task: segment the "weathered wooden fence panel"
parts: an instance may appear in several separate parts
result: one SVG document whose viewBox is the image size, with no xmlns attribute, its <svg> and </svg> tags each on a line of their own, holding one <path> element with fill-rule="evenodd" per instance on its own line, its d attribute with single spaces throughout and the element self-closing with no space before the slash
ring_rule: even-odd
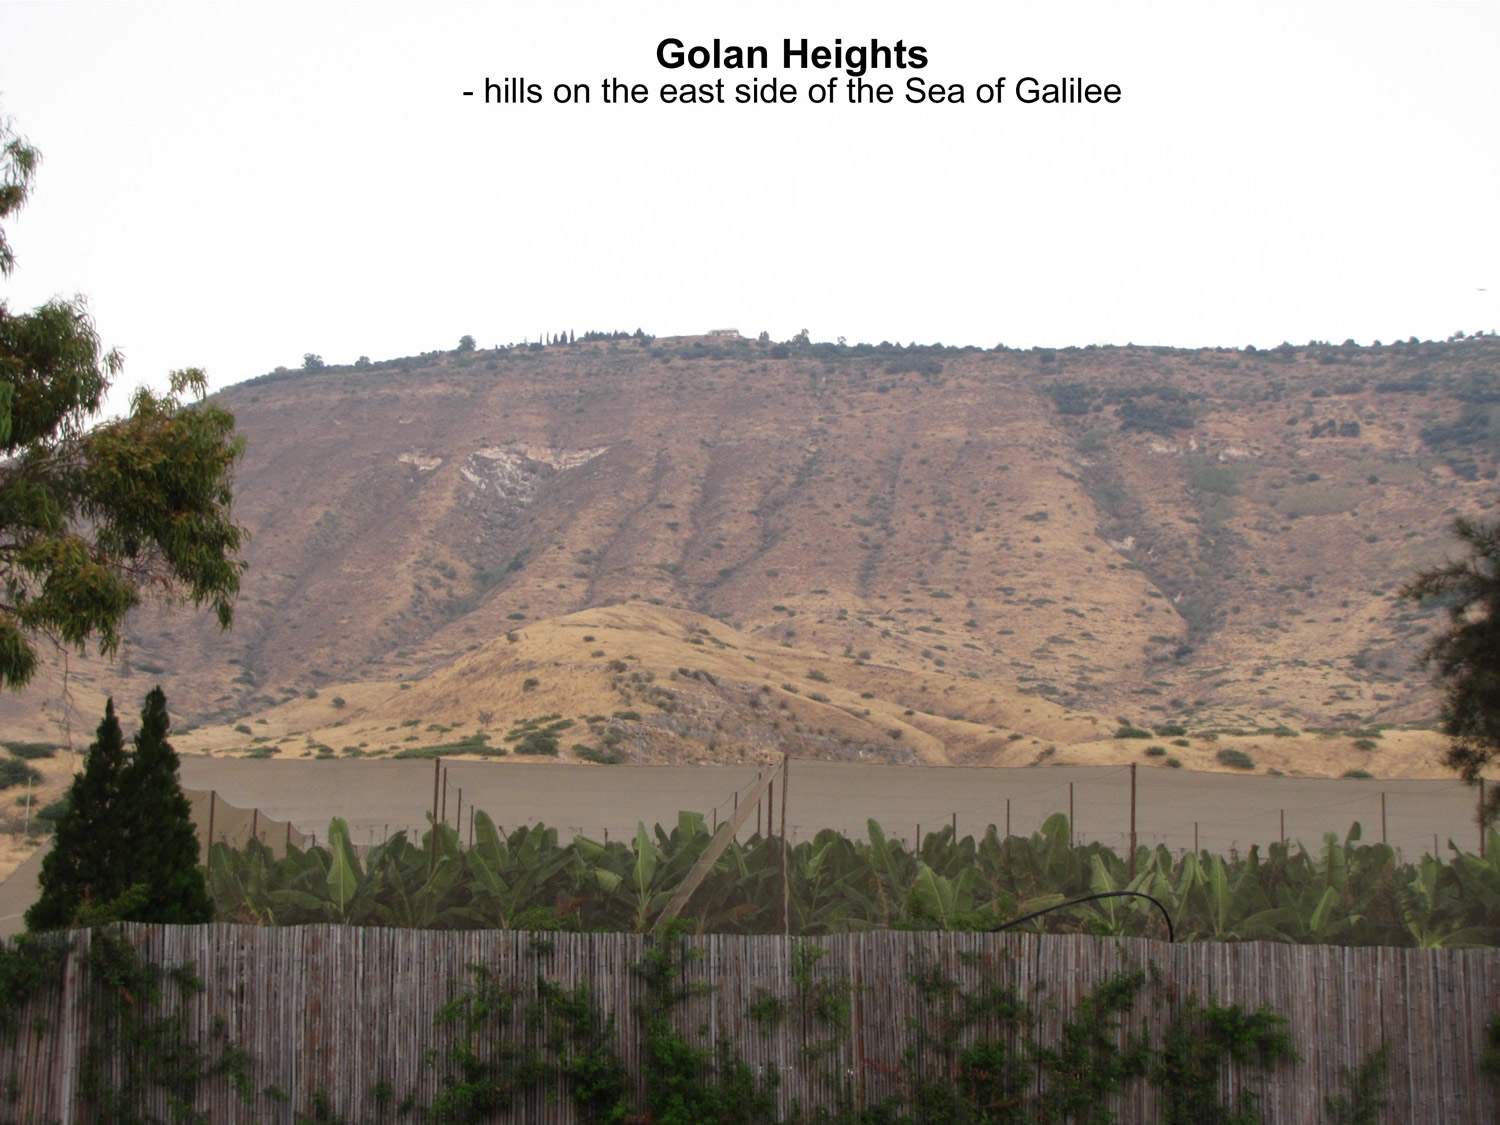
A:
<svg viewBox="0 0 1500 1125">
<path fill-rule="evenodd" d="M 1118 972 L 1148 971 L 1118 1040 L 1144 1029 L 1155 1046 L 1192 995 L 1253 1010 L 1265 1004 L 1284 1015 L 1301 1060 L 1261 1077 L 1226 1068 L 1223 1088 L 1257 1092 L 1267 1122 L 1323 1121 L 1323 1096 L 1342 1087 L 1342 1074 L 1384 1043 L 1391 1049 L 1389 1122 L 1463 1123 L 1496 1119 L 1497 1101 L 1478 1067 L 1485 1023 L 1500 1011 L 1500 950 L 1421 950 L 1260 944 L 1166 944 L 1138 939 L 918 932 L 870 932 L 807 940 L 719 935 L 682 939 L 699 953 L 682 970 L 692 994 L 672 1015 L 678 1030 L 706 1046 L 727 1037 L 756 1075 L 778 1071 L 780 1108 L 870 1104 L 909 1092 L 914 1078 L 949 1080 L 940 1057 L 929 1050 L 915 1064 L 908 1048 L 943 1031 L 945 993 L 932 983 L 949 980 L 969 994 L 991 986 L 1013 989 L 1035 1014 L 1034 1035 L 1053 1043 L 1083 998 Z M 640 965 L 652 940 L 638 935 L 403 931 L 316 926 L 284 928 L 128 925 L 124 935 L 153 963 L 193 963 L 207 988 L 188 1004 L 193 1030 L 207 1039 L 216 1025 L 256 1059 L 254 1101 L 243 1105 L 220 1079 L 202 1089 L 199 1108 L 214 1122 L 291 1121 L 321 1092 L 350 1121 L 375 1120 L 375 1085 L 428 1106 L 441 1080 L 427 1051 L 445 1052 L 453 1031 L 434 1026 L 440 1010 L 478 964 L 524 993 L 541 977 L 569 989 L 587 982 L 603 1012 L 614 1013 L 623 1062 L 641 1081 L 644 1068 L 636 1009 L 646 993 Z M 41 991 L 18 1016 L 15 1042 L 0 1046 L 0 1081 L 14 1075 L 6 1115 L 18 1121 L 81 1121 L 81 1061 L 88 1035 L 88 933 L 78 933 L 59 988 Z M 529 1092 L 511 1120 L 562 1125 L 574 1119 L 561 1086 Z M 1157 1092 L 1139 1081 L 1112 1100 L 1122 1122 L 1158 1121 Z M 981 1038 L 1018 1043 L 1025 1032 L 990 1015 L 960 1035 L 964 1046 Z M 836 1001 L 820 1017 L 806 1001 L 819 990 Z M 783 1001 L 773 1019 L 767 997 Z"/>
</svg>

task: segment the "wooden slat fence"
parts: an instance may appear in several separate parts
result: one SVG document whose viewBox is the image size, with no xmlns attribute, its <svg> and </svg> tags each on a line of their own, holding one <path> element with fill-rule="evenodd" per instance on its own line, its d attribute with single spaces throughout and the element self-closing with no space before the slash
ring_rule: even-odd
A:
<svg viewBox="0 0 1500 1125">
<path fill-rule="evenodd" d="M 1226 1071 L 1225 1088 L 1258 1092 L 1264 1121 L 1322 1122 L 1324 1095 L 1341 1089 L 1341 1074 L 1383 1043 L 1391 1045 L 1390 1104 L 1381 1121 L 1441 1125 L 1496 1120 L 1497 1101 L 1478 1067 L 1485 1023 L 1500 1010 L 1500 950 L 1421 950 L 1264 944 L 1167 944 L 1139 939 L 921 932 L 870 932 L 807 940 L 717 935 L 682 940 L 700 952 L 683 970 L 688 985 L 702 985 L 672 1017 L 680 1031 L 705 1045 L 727 1036 L 757 1075 L 778 1070 L 781 1113 L 849 1100 L 862 1105 L 907 1092 L 914 1077 L 947 1078 L 933 1052 L 914 1063 L 907 1050 L 923 1033 L 938 1034 L 941 1002 L 913 984 L 919 970 L 935 967 L 967 992 L 993 984 L 1013 988 L 1038 1016 L 1033 1032 L 1044 1043 L 1054 1042 L 1081 999 L 1118 972 L 1149 970 L 1120 1039 L 1145 1025 L 1155 1045 L 1192 995 L 1253 1009 L 1265 1004 L 1284 1014 L 1301 1060 L 1261 1077 Z M 206 1039 L 216 1022 L 255 1058 L 255 1101 L 245 1106 L 219 1078 L 202 1088 L 199 1108 L 214 1122 L 291 1121 L 325 1090 L 335 1111 L 352 1122 L 380 1120 L 372 1089 L 384 1081 L 398 1100 L 414 1092 L 418 1106 L 431 1104 L 440 1080 L 426 1053 L 451 1041 L 433 1024 L 455 981 L 468 981 L 476 963 L 528 996 L 539 975 L 568 988 L 587 982 L 604 1012 L 615 1014 L 620 1051 L 631 1073 L 640 1076 L 642 1045 L 634 1010 L 645 991 L 639 964 L 651 939 L 634 934 L 547 934 L 217 925 L 190 927 L 131 924 L 122 931 L 147 959 L 160 964 L 194 963 L 207 988 L 190 1002 L 191 1027 Z M 62 987 L 36 995 L 19 1015 L 17 1040 L 0 1048 L 0 1076 L 14 1075 L 17 1100 L 3 1111 L 19 1121 L 81 1121 L 80 1063 L 88 1032 L 86 961 L 92 937 L 75 933 Z M 848 1031 L 833 1029 L 798 1002 L 798 949 L 826 950 L 816 961 L 802 953 L 804 983 L 849 984 Z M 575 1120 L 564 1089 L 532 1090 L 507 1120 L 563 1125 Z M 1154 1089 L 1138 1080 L 1111 1104 L 1124 1123 L 1160 1120 Z M 786 1015 L 776 1024 L 751 1018 L 752 1004 L 767 993 L 784 998 Z M 992 1020 L 966 1031 L 963 1041 L 1019 1035 Z M 287 1093 L 286 1102 L 263 1093 L 269 1085 Z"/>
</svg>

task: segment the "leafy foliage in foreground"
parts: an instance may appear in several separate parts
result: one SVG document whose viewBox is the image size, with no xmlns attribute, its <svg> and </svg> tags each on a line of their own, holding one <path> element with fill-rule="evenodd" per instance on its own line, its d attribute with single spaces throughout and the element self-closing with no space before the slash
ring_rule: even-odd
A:
<svg viewBox="0 0 1500 1125">
<path fill-rule="evenodd" d="M 928 834 L 918 850 L 888 838 L 873 820 L 862 842 L 829 830 L 786 849 L 787 915 L 782 921 L 781 842 L 770 837 L 731 842 L 687 903 L 682 918 L 691 932 L 824 934 L 884 928 L 982 930 L 1089 893 L 1130 890 L 1153 896 L 1170 915 L 1178 940 L 1240 940 L 1432 947 L 1492 944 L 1500 940 L 1500 834 L 1492 834 L 1485 859 L 1457 852 L 1448 863 L 1426 855 L 1417 864 L 1399 864 L 1390 846 L 1361 843 L 1358 823 L 1342 841 L 1330 832 L 1317 850 L 1276 844 L 1228 859 L 1205 852 L 1176 858 L 1164 847 L 1139 849 L 1133 879 L 1126 860 L 1098 842 L 1071 847 L 1066 817 L 1056 813 L 1033 836 L 1001 838 L 992 826 L 982 838 L 953 839 L 951 830 Z M 414 928 L 483 928 L 648 931 L 711 839 L 701 815 L 682 812 L 673 831 L 639 829 L 631 842 L 602 843 L 580 836 L 564 846 L 554 828 L 521 827 L 504 836 L 484 813 L 475 812 L 473 847 L 463 848 L 453 827 L 440 823 L 415 845 L 402 832 L 360 856 L 342 819 L 331 822 L 327 846 L 292 850 L 281 860 L 256 841 L 240 852 L 216 843 L 210 852 L 210 887 L 220 919 L 268 924 L 323 922 Z M 1165 937 L 1165 924 L 1153 906 L 1141 898 L 1113 898 L 1053 912 L 1027 926 L 1056 932 Z"/>
<path fill-rule="evenodd" d="M 28 313 L 14 313 L 0 299 L 0 685 L 18 688 L 28 683 L 38 665 L 34 639 L 44 636 L 81 649 L 94 639 L 105 654 L 118 648 L 125 617 L 147 589 L 182 592 L 195 606 L 211 606 L 223 628 L 231 624 L 242 564 L 234 559 L 247 533 L 232 521 L 230 477 L 243 448 L 230 413 L 205 401 L 207 377 L 197 368 L 171 372 L 166 394 L 143 387 L 134 392 L 127 417 L 89 428 L 123 362 L 116 351 L 105 353 L 82 297 L 52 300 Z M 0 120 L 0 221 L 9 218 L 26 202 L 40 155 Z M 0 276 L 9 276 L 15 259 L 0 228 Z"/>
<path fill-rule="evenodd" d="M 1435 601 L 1446 605 L 1450 626 L 1429 645 L 1424 656 L 1440 680 L 1443 693 L 1441 713 L 1442 731 L 1452 739 L 1444 761 L 1472 785 L 1479 781 L 1486 766 L 1500 755 L 1500 520 L 1486 524 L 1458 517 L 1452 531 L 1468 548 L 1468 556 L 1419 573 L 1401 592 L 1403 597 L 1420 602 Z M 1500 791 L 1494 791 L 1487 800 L 1486 817 L 1492 821 L 1500 814 Z"/>
</svg>

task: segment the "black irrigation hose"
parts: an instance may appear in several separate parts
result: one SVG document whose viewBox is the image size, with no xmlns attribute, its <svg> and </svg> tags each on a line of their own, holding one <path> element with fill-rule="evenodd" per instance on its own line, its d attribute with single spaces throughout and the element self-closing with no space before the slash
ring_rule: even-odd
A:
<svg viewBox="0 0 1500 1125">
<path fill-rule="evenodd" d="M 1153 897 L 1142 892 L 1128 891 L 1113 891 L 1094 894 L 1062 903 L 1034 912 L 992 928 L 989 932 L 999 932 L 1054 911 L 1096 900 L 1115 897 L 1138 897 L 1143 898 L 1155 905 L 1162 915 L 1166 923 L 1169 943 L 1173 943 L 1175 939 L 1172 921 L 1165 907 Z"/>
</svg>

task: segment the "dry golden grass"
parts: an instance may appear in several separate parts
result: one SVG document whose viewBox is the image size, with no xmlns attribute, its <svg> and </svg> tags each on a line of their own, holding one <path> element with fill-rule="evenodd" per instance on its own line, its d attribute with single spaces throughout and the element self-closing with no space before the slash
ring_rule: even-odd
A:
<svg viewBox="0 0 1500 1125">
<path fill-rule="evenodd" d="M 1338 776 L 1353 768 L 1388 777 L 1444 777 L 1440 737 L 1426 730 L 1385 730 L 1373 751 L 1355 749 L 1355 735 L 1238 735 L 1191 730 L 1184 748 L 1165 735 L 1146 740 L 1114 738 L 1116 719 L 1069 710 L 1040 697 L 954 675 L 866 663 L 767 643 L 698 614 L 634 604 L 590 610 L 518 629 L 515 641 L 498 638 L 419 680 L 332 686 L 264 712 L 247 735 L 226 724 L 200 728 L 173 740 L 184 753 L 244 754 L 258 745 L 277 746 L 283 756 L 311 756 L 313 744 L 385 756 L 409 747 L 451 743 L 483 730 L 500 746 L 502 733 L 523 720 L 556 714 L 576 721 L 563 738 L 564 753 L 576 742 L 598 747 L 587 718 L 634 710 L 642 719 L 599 722 L 597 729 L 625 729 L 627 757 L 638 762 L 776 760 L 784 752 L 937 765 L 1113 764 L 1161 761 L 1143 756 L 1147 745 L 1161 745 L 1187 769 L 1236 772 L 1216 757 L 1223 748 L 1249 753 L 1259 773 L 1273 768 L 1289 775 Z M 658 687 L 672 693 L 670 712 L 649 702 Z"/>
</svg>

